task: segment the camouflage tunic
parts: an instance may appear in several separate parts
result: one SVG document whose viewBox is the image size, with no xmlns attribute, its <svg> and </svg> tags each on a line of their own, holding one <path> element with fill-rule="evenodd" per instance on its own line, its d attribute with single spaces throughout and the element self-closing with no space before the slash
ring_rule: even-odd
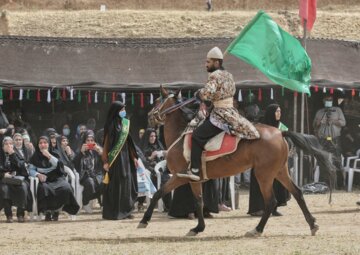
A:
<svg viewBox="0 0 360 255">
<path fill-rule="evenodd" d="M 233 131 L 235 135 L 241 138 L 248 139 L 255 139 L 259 138 L 259 134 L 255 127 L 246 119 L 240 115 L 237 109 L 232 106 L 232 100 L 234 95 L 236 91 L 235 84 L 233 77 L 229 72 L 222 70 L 217 70 L 209 74 L 208 80 L 204 88 L 199 90 L 199 95 L 202 100 L 206 100 L 211 101 L 214 105 L 214 107 L 210 114 L 210 122 L 215 126 L 227 132 Z M 221 103 L 226 101 L 226 106 Z"/>
</svg>

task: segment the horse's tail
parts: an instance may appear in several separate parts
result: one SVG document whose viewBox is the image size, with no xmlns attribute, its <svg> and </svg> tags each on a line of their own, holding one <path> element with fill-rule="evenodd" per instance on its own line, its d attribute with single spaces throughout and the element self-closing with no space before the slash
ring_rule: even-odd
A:
<svg viewBox="0 0 360 255">
<path fill-rule="evenodd" d="M 314 156 L 319 164 L 320 170 L 325 169 L 329 177 L 328 179 L 328 183 L 330 191 L 329 203 L 331 203 L 332 195 L 332 190 L 334 186 L 334 182 L 336 174 L 336 169 L 333 163 L 332 154 L 329 153 L 323 150 L 318 140 L 315 136 L 298 133 L 289 131 L 282 131 L 283 137 L 287 137 L 291 139 L 295 146 L 303 150 L 305 154 L 309 154 Z"/>
</svg>

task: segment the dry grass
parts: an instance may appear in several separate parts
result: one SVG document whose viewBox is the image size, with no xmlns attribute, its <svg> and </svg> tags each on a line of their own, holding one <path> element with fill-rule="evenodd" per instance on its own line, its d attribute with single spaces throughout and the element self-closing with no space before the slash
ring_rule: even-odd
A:
<svg viewBox="0 0 360 255">
<path fill-rule="evenodd" d="M 310 210 L 317 219 L 320 229 L 316 237 L 310 236 L 309 229 L 294 199 L 290 200 L 288 206 L 279 209 L 285 216 L 270 218 L 262 237 L 255 239 L 244 238 L 243 235 L 246 231 L 254 229 L 260 218 L 246 216 L 246 212 L 248 204 L 248 192 L 242 192 L 240 199 L 240 209 L 228 213 L 223 212 L 206 221 L 207 226 L 205 232 L 200 234 L 196 237 L 190 238 L 184 236 L 190 228 L 195 227 L 196 221 L 168 219 L 166 214 L 156 212 L 147 229 L 140 229 L 136 228 L 142 214 L 135 213 L 135 220 L 113 221 L 102 221 L 100 212 L 90 215 L 80 214 L 75 221 L 69 221 L 65 215 L 61 215 L 59 223 L 33 222 L 22 224 L 17 223 L 9 224 L 4 223 L 4 215 L 1 219 L 2 236 L 0 244 L 2 254 L 142 254 L 275 254 L 342 254 L 355 255 L 360 254 L 360 208 L 354 204 L 359 198 L 357 194 L 341 192 L 334 194 L 334 205 L 328 205 L 327 195 L 306 195 L 305 199 Z"/>
<path fill-rule="evenodd" d="M 138 11 L 120 10 L 103 12 L 91 10 L 87 11 L 13 11 L 8 13 L 9 31 L 10 35 L 43 36 L 80 37 L 214 37 L 221 36 L 232 37 L 236 36 L 246 23 L 255 15 L 257 11 L 224 11 L 211 13 L 195 11 Z M 360 6 L 356 6 L 351 10 L 335 11 L 320 11 L 312 33 L 312 37 L 335 38 L 353 40 L 360 40 Z M 270 12 L 271 16 L 286 30 L 297 36 L 302 34 L 297 11 L 288 11 Z"/>
</svg>

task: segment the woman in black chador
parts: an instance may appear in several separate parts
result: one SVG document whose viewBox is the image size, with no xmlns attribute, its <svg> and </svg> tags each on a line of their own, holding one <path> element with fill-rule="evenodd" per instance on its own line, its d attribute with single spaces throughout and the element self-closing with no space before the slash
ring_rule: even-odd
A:
<svg viewBox="0 0 360 255">
<path fill-rule="evenodd" d="M 4 209 L 8 224 L 13 221 L 12 216 L 13 218 L 11 206 L 17 207 L 17 216 L 18 222 L 24 222 L 24 210 L 31 211 L 32 209 L 32 197 L 31 195 L 28 177 L 28 173 L 25 165 L 25 161 L 18 156 L 15 152 L 12 138 L 8 137 L 5 137 L 2 142 L 2 149 L 0 152 L 0 209 L 4 208 Z"/>
<path fill-rule="evenodd" d="M 101 162 L 102 149 L 99 145 L 95 143 L 94 134 L 93 130 L 88 130 L 84 135 L 80 152 L 75 158 L 74 162 L 75 164 L 75 168 L 79 171 L 80 179 L 80 184 L 84 187 L 83 194 L 82 202 L 85 207 L 91 200 L 96 198 L 100 202 L 101 190 L 101 186 L 103 177 L 102 160 Z"/>
<path fill-rule="evenodd" d="M 133 217 L 131 213 L 137 198 L 137 180 L 136 161 L 138 157 L 132 140 L 129 134 L 130 122 L 126 117 L 125 105 L 118 101 L 114 101 L 110 107 L 104 127 L 104 145 L 102 158 L 104 163 L 103 167 L 105 171 L 103 194 L 103 219 L 114 220 L 129 218 Z"/>
<path fill-rule="evenodd" d="M 260 188 L 254 173 L 253 168 L 251 171 L 249 203 L 249 209 L 248 214 L 255 216 L 260 216 L 263 214 L 264 206 L 263 198 L 261 193 Z M 262 123 L 275 127 L 282 131 L 286 131 L 289 129 L 280 121 L 281 117 L 281 107 L 277 104 L 270 104 L 266 109 L 264 119 Z M 277 201 L 277 205 L 274 209 L 272 213 L 273 216 L 282 216 L 282 214 L 277 211 L 277 207 L 281 206 L 285 206 L 290 198 L 290 194 L 280 182 L 274 179 L 273 188 L 275 197 Z"/>
<path fill-rule="evenodd" d="M 33 155 L 30 160 L 30 165 L 29 167 L 30 175 L 39 179 L 39 184 L 37 194 L 38 209 L 40 213 L 45 213 L 45 221 L 57 221 L 61 209 L 74 216 L 79 211 L 79 206 L 74 196 L 72 188 L 65 178 L 64 166 L 55 151 L 49 152 L 49 138 L 45 136 L 41 136 L 39 139 Z"/>
</svg>

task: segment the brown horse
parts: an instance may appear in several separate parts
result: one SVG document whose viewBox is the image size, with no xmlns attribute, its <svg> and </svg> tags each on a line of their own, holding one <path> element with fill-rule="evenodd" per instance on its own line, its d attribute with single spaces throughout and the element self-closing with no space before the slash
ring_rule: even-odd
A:
<svg viewBox="0 0 360 255">
<path fill-rule="evenodd" d="M 255 126 L 261 135 L 260 139 L 254 140 L 243 140 L 239 142 L 237 150 L 231 154 L 206 163 L 207 174 L 208 178 L 213 179 L 232 176 L 245 171 L 246 169 L 253 168 L 261 190 L 264 199 L 265 207 L 264 213 L 259 223 L 256 228 L 246 233 L 246 236 L 260 236 L 271 213 L 276 205 L 276 201 L 273 191 L 274 178 L 281 182 L 294 197 L 299 205 L 311 230 L 311 234 L 314 236 L 319 227 L 315 224 L 315 219 L 311 214 L 308 209 L 300 189 L 291 181 L 288 171 L 288 145 L 284 137 L 288 136 L 293 139 L 296 146 L 300 146 L 304 150 L 311 150 L 320 163 L 323 163 L 328 169 L 332 169 L 332 165 L 328 159 L 326 154 L 316 148 L 312 148 L 302 135 L 291 132 L 282 132 L 276 128 L 260 124 Z M 176 188 L 190 182 L 192 190 L 197 202 L 196 206 L 196 210 L 198 217 L 198 225 L 186 235 L 193 236 L 205 230 L 205 224 L 203 215 L 202 186 L 200 182 L 192 182 L 186 178 L 179 178 L 175 174 L 187 168 L 188 164 L 183 156 L 183 138 L 178 140 L 174 146 L 168 151 L 167 158 L 167 165 L 172 175 L 171 179 L 161 188 L 155 193 L 149 206 L 137 228 L 145 228 L 150 220 L 157 201 L 162 197 Z M 177 105 L 177 101 L 178 93 L 172 93 L 161 87 L 161 95 L 164 100 L 149 113 L 149 121 L 156 122 L 156 124 L 164 124 L 164 131 L 165 141 L 168 148 L 180 137 L 187 124 L 182 112 Z"/>
</svg>

